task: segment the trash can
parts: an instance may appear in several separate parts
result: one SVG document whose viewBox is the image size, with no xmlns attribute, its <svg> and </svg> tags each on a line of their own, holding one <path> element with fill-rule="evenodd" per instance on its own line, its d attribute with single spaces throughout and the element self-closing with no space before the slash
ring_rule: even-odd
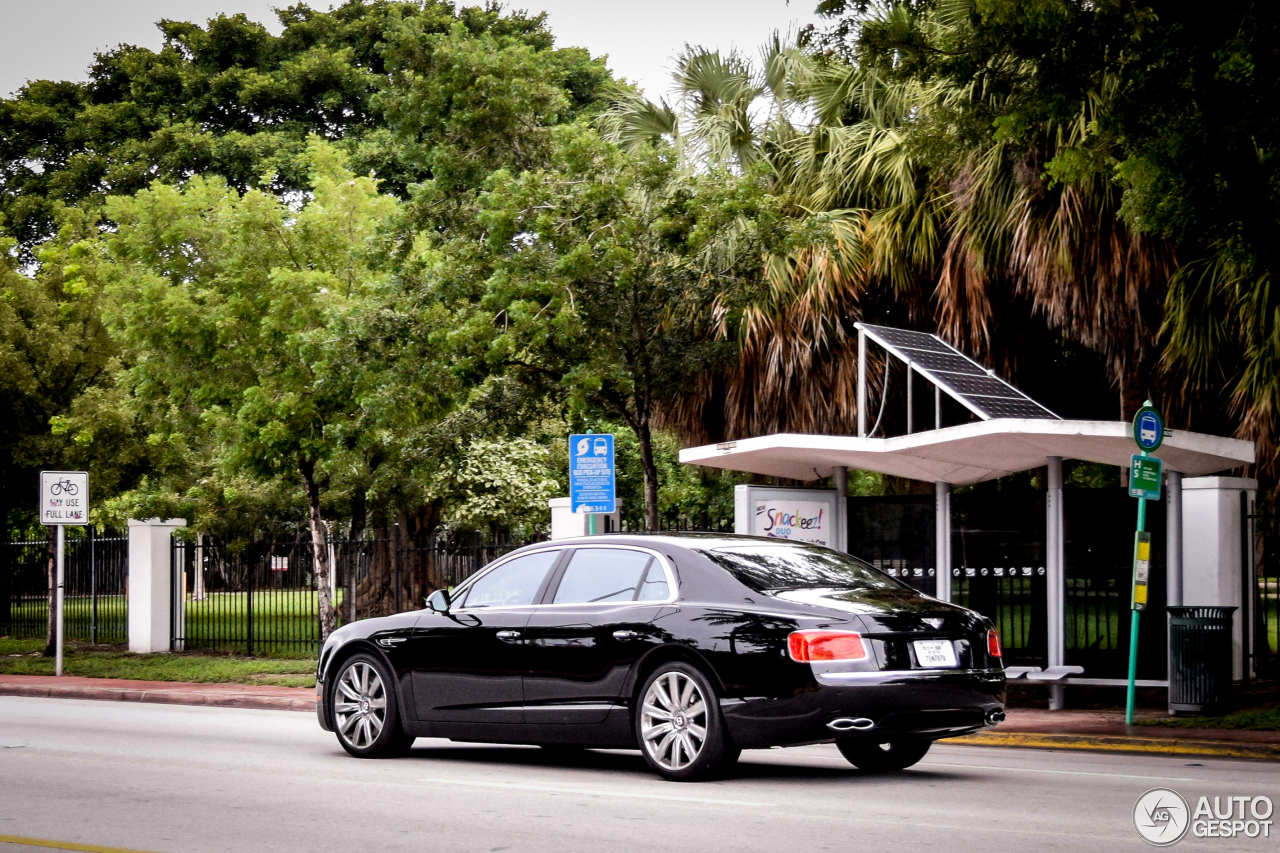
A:
<svg viewBox="0 0 1280 853">
<path fill-rule="evenodd" d="M 1222 704 L 1230 694 L 1233 673 L 1232 626 L 1235 607 L 1201 606 L 1178 606 L 1166 608 L 1170 618 L 1170 662 L 1168 708 L 1171 714 L 1204 712 Z"/>
</svg>

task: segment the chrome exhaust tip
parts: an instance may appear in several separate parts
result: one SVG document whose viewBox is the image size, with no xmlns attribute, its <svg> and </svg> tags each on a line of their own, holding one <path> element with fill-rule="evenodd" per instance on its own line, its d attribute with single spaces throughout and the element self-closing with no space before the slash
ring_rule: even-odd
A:
<svg viewBox="0 0 1280 853">
<path fill-rule="evenodd" d="M 869 731 L 875 727 L 875 722 L 867 718 L 838 718 L 831 721 L 826 726 L 838 732 L 850 732 L 855 731 L 862 732 Z"/>
<path fill-rule="evenodd" d="M 988 725 L 994 725 L 1004 721 L 1006 718 L 1005 710 L 1001 709 L 996 709 L 986 713 L 986 721 Z"/>
</svg>

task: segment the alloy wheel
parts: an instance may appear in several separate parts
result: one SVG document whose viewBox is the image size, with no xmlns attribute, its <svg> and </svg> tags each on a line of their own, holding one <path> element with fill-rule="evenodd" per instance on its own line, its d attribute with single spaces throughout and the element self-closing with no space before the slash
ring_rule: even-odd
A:
<svg viewBox="0 0 1280 853">
<path fill-rule="evenodd" d="M 359 750 L 369 749 L 381 733 L 387 719 L 387 698 L 385 684 L 373 665 L 361 660 L 356 660 L 343 671 L 336 684 L 334 711 L 337 732 L 344 742 Z"/>
<path fill-rule="evenodd" d="M 687 767 L 698 758 L 706 742 L 708 733 L 708 707 L 701 689 L 689 675 L 679 671 L 670 671 L 654 680 L 645 694 L 642 705 L 640 729 L 644 747 L 650 758 L 660 767 L 669 771 L 679 771 Z"/>
</svg>

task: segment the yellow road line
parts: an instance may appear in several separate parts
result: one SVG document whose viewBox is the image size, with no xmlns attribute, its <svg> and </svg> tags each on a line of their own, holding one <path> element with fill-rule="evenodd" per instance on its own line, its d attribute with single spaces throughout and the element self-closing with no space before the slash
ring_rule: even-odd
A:
<svg viewBox="0 0 1280 853">
<path fill-rule="evenodd" d="M 148 853 L 150 852 L 131 849 L 64 841 L 4 835 L 0 835 L 0 843 L 50 848 L 59 850 L 82 851 L 86 853 Z"/>
</svg>

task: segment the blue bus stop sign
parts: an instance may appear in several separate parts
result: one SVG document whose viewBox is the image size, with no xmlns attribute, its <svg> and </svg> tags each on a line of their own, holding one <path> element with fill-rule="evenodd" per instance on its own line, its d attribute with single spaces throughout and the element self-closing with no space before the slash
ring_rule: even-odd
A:
<svg viewBox="0 0 1280 853">
<path fill-rule="evenodd" d="M 569 437 L 570 467 L 569 473 L 571 513 L 612 513 L 616 511 L 616 484 L 614 450 L 614 434 L 574 434 Z"/>
<path fill-rule="evenodd" d="M 1164 434 L 1164 424 L 1159 412 L 1151 406 L 1145 406 L 1136 413 L 1133 423 L 1133 437 L 1139 448 L 1144 451 L 1151 452 L 1159 448 L 1163 442 Z"/>
</svg>

